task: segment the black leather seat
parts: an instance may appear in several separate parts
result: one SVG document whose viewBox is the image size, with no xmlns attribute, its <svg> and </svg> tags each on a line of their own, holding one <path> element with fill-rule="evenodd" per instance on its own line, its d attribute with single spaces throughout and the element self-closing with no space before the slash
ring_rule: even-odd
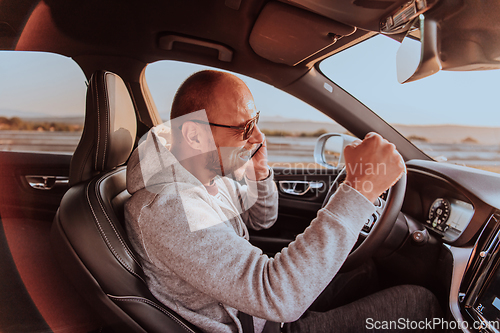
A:
<svg viewBox="0 0 500 333">
<path fill-rule="evenodd" d="M 134 146 L 136 135 L 136 118 L 133 103 L 124 82 L 115 74 L 104 71 L 97 71 L 91 78 L 87 94 L 87 106 L 84 132 L 70 165 L 70 188 L 63 198 L 52 228 L 52 241 L 55 252 L 61 264 L 75 286 L 90 303 L 117 332 L 199 332 L 199 330 L 184 320 L 174 312 L 162 305 L 149 291 L 144 280 L 144 273 L 127 239 L 123 224 L 124 216 L 123 212 L 124 204 L 130 196 L 126 189 L 126 169 L 125 164 Z"/>
</svg>

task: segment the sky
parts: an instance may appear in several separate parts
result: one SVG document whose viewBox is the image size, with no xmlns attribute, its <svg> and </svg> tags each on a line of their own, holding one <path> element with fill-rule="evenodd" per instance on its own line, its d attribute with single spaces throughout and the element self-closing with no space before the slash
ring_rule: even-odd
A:
<svg viewBox="0 0 500 333">
<path fill-rule="evenodd" d="M 272 86 L 249 77 L 237 74 L 246 84 L 249 88 L 255 100 L 256 108 L 260 111 L 262 119 L 279 116 L 294 119 L 305 119 L 313 121 L 332 122 L 330 118 L 326 116 L 316 109 L 296 98 Z M 168 119 L 169 111 L 176 90 L 188 76 L 203 69 L 220 69 L 210 67 L 179 62 L 171 61 L 159 61 L 148 66 L 146 70 L 146 79 L 157 108 L 163 119 Z"/>
<path fill-rule="evenodd" d="M 399 43 L 384 36 L 377 36 L 356 46 L 346 50 L 328 59 L 321 64 L 320 69 L 331 79 L 390 123 L 401 124 L 450 124 L 500 127 L 500 70 L 459 72 L 451 71 L 441 71 L 434 75 L 414 82 L 399 84 L 397 80 L 395 59 Z"/>
<path fill-rule="evenodd" d="M 5 115 L 10 117 L 17 114 L 21 116 L 51 115 L 58 116 L 80 116 L 84 114 L 85 110 L 86 78 L 79 66 L 70 58 L 55 54 L 36 52 L 26 52 L 0 51 L 0 116 Z"/>
<path fill-rule="evenodd" d="M 435 75 L 418 81 L 401 85 L 397 82 L 395 61 L 398 43 L 384 36 L 378 36 L 323 61 L 320 68 L 326 75 L 390 123 L 414 125 L 447 124 L 500 127 L 500 70 L 477 72 L 454 72 L 442 71 Z M 32 116 L 36 115 L 71 116 L 83 115 L 86 85 L 83 73 L 72 59 L 53 54 L 0 51 L 0 115 L 12 116 L 17 115 Z M 285 116 L 290 118 L 319 121 L 332 121 L 308 105 L 285 93 L 268 85 L 247 77 L 240 76 L 246 82 L 253 94 L 262 116 Z M 163 61 L 148 65 L 146 79 L 158 110 L 163 116 L 167 116 L 173 96 L 177 88 L 187 76 L 206 67 L 179 62 Z"/>
</svg>

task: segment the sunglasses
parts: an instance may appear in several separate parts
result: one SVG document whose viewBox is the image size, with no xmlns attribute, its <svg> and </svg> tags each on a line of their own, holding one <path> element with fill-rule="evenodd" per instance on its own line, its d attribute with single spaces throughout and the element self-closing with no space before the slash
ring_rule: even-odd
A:
<svg viewBox="0 0 500 333">
<path fill-rule="evenodd" d="M 252 134 L 256 124 L 258 123 L 260 111 L 258 111 L 255 117 L 252 118 L 246 122 L 244 126 L 240 127 L 241 126 L 232 126 L 213 123 L 200 120 L 189 120 L 196 123 L 207 124 L 213 126 L 226 128 L 235 129 L 243 131 L 243 140 L 248 140 L 248 139 Z"/>
</svg>

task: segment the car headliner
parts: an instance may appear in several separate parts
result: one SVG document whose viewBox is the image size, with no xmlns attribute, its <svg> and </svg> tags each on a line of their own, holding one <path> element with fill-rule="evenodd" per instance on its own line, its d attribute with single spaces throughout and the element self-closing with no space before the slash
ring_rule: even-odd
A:
<svg viewBox="0 0 500 333">
<path fill-rule="evenodd" d="M 299 0 L 283 1 L 302 9 L 296 9 L 307 20 L 315 20 L 309 11 L 320 12 L 333 23 L 340 22 L 359 29 L 353 34 L 343 38 L 322 50 L 311 50 L 311 57 L 293 66 L 277 63 L 263 58 L 254 52 L 249 42 L 249 37 L 262 9 L 269 2 L 264 0 L 170 1 L 148 1 L 144 2 L 120 1 L 86 1 L 46 0 L 39 3 L 35 0 L 0 0 L 0 50 L 25 50 L 54 52 L 72 57 L 81 64 L 78 58 L 90 55 L 113 56 L 118 63 L 125 58 L 145 64 L 164 59 L 170 59 L 193 62 L 226 69 L 248 75 L 281 88 L 293 82 L 307 72 L 317 61 L 373 34 L 365 29 L 377 30 L 381 19 L 405 1 L 357 0 L 353 1 Z M 190 44 L 177 43 L 172 50 L 164 50 L 159 47 L 158 39 L 163 35 L 171 33 L 223 45 L 233 51 L 234 56 L 231 62 L 219 61 L 213 50 Z M 308 38 L 303 38 L 298 42 L 306 47 Z M 285 27 L 283 34 L 287 33 L 290 27 Z"/>
</svg>

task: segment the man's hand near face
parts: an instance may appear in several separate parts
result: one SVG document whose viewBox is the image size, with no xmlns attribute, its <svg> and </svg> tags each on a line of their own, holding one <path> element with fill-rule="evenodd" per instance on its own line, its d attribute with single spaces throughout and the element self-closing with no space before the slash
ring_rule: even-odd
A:
<svg viewBox="0 0 500 333">
<path fill-rule="evenodd" d="M 344 153 L 346 166 L 347 177 L 345 182 L 362 194 L 369 200 L 373 202 L 386 190 L 397 182 L 405 171 L 405 166 L 403 158 L 397 151 L 395 145 L 389 142 L 376 133 L 370 132 L 365 137 L 363 141 L 358 140 L 345 147 Z"/>
<path fill-rule="evenodd" d="M 245 172 L 247 177 L 251 180 L 257 180 L 257 181 L 266 179 L 269 175 L 269 171 L 267 153 L 267 143 L 264 134 L 262 134 L 263 139 L 262 143 L 262 147 L 258 150 L 248 163 L 247 163 Z"/>
</svg>

